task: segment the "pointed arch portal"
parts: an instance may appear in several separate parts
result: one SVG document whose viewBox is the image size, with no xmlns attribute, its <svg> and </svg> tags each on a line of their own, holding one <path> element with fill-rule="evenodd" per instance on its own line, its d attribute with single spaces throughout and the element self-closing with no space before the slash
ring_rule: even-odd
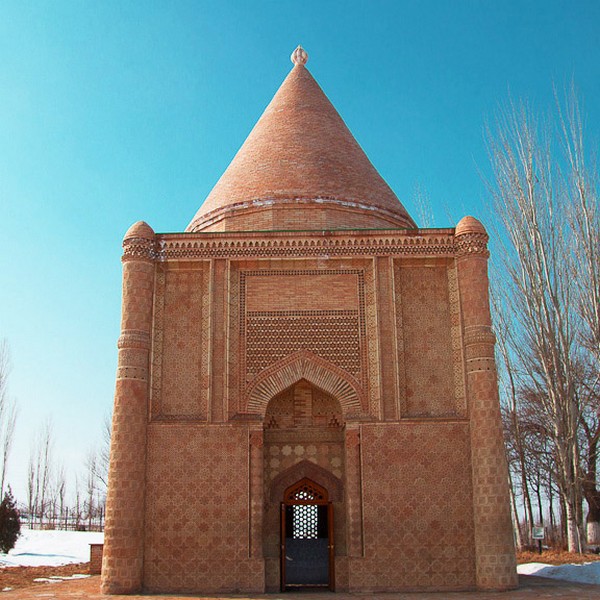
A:
<svg viewBox="0 0 600 600">
<path fill-rule="evenodd" d="M 300 380 L 304 379 L 336 398 L 340 403 L 345 416 L 360 413 L 362 408 L 361 403 L 362 394 L 360 386 L 357 381 L 346 372 L 325 360 L 306 350 L 302 350 L 279 361 L 261 373 L 253 383 L 248 395 L 247 411 L 251 413 L 257 413 L 264 417 L 265 412 L 270 399 Z"/>
<path fill-rule="evenodd" d="M 285 490 L 281 507 L 281 592 L 291 587 L 328 587 L 330 591 L 335 591 L 335 575 L 334 571 L 335 557 L 333 521 L 333 505 L 329 500 L 328 490 L 305 476 Z"/>
</svg>

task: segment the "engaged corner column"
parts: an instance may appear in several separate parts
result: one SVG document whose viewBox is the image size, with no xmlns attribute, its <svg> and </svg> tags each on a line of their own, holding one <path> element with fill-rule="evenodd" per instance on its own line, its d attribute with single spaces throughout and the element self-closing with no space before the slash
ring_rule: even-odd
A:
<svg viewBox="0 0 600 600">
<path fill-rule="evenodd" d="M 502 590 L 516 587 L 518 583 L 512 526 L 509 505 L 508 474 L 502 427 L 494 352 L 495 338 L 491 324 L 487 264 L 489 253 L 487 249 L 488 236 L 482 224 L 472 217 L 465 217 L 457 225 L 455 233 L 457 267 L 464 334 L 468 402 L 470 418 L 476 575 L 476 584 L 479 589 L 492 590 Z"/>
<path fill-rule="evenodd" d="M 129 229 L 123 241 L 123 290 L 121 332 L 118 343 L 118 361 L 112 430 L 102 571 L 102 592 L 108 594 L 124 594 L 140 591 L 143 585 L 144 515 L 147 425 L 149 396 L 149 356 L 154 282 L 155 234 L 146 223 L 138 222 Z"/>
</svg>

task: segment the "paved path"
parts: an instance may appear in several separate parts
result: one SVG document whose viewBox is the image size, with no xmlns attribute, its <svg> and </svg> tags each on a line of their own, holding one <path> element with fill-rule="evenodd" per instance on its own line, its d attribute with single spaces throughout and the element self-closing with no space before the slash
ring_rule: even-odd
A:
<svg viewBox="0 0 600 600">
<path fill-rule="evenodd" d="M 69 600 L 85 598 L 91 600 L 146 600 L 162 598 L 172 600 L 260 600 L 425 600 L 540 600 L 546 598 L 559 598 L 565 600 L 577 600 L 600 599 L 600 586 L 570 583 L 532 576 L 520 576 L 520 586 L 518 590 L 508 592 L 492 593 L 477 592 L 465 593 L 416 593 L 364 594 L 298 592 L 281 594 L 253 595 L 199 596 L 190 595 L 184 596 L 171 595 L 155 596 L 107 596 L 100 593 L 100 579 L 98 575 L 86 579 L 67 581 L 51 584 L 42 584 L 13 591 L 0 593 L 0 600 Z"/>
</svg>

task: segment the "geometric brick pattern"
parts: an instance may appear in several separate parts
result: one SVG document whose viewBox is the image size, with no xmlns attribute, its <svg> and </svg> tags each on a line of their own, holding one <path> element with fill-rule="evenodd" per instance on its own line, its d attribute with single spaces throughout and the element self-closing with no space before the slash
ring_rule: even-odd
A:
<svg viewBox="0 0 600 600">
<path fill-rule="evenodd" d="M 387 333 L 394 330 L 396 309 L 394 302 L 394 286 L 393 259 L 389 257 L 379 257 L 375 259 L 377 294 L 377 314 L 378 331 L 377 336 L 379 344 L 380 377 L 381 399 L 381 416 L 386 421 L 394 421 L 398 419 L 400 413 L 399 406 L 399 385 L 397 355 L 397 343 L 396 336 Z"/>
<path fill-rule="evenodd" d="M 347 261 L 328 259 L 326 264 L 319 260 L 270 260 L 268 270 L 262 260 L 228 260 L 228 280 L 227 329 L 228 367 L 224 373 L 227 395 L 227 412 L 230 417 L 248 411 L 249 393 L 255 388 L 258 377 L 252 378 L 247 365 L 246 330 L 249 317 L 254 318 L 254 313 L 275 312 L 287 319 L 295 317 L 306 318 L 353 315 L 358 311 L 358 323 L 360 369 L 356 377 L 345 369 L 339 369 L 342 374 L 361 388 L 359 393 L 362 410 L 378 414 L 380 396 L 376 297 L 372 264 L 370 257 L 357 257 L 352 260 L 351 270 Z M 338 359 L 347 369 L 354 369 L 357 359 L 355 351 L 350 352 L 334 339 L 310 352 L 314 356 L 325 353 L 332 359 L 323 361 L 333 367 Z M 251 356 L 259 355 L 261 361 L 268 360 L 261 346 L 267 342 L 255 331 Z M 294 344 L 311 345 L 308 336 L 300 335 L 303 340 Z M 272 353 L 279 353 L 279 344 L 269 343 Z M 285 336 L 278 339 L 281 344 L 289 343 Z M 334 293 L 323 296 L 324 288 Z M 273 363 L 259 377 L 274 367 Z M 268 311 L 255 310 L 268 307 Z M 265 405 L 272 396 L 265 399 Z"/>
<path fill-rule="evenodd" d="M 455 387 L 453 363 L 447 358 L 453 356 L 450 323 L 450 302 L 448 292 L 448 270 L 446 264 L 425 266 L 405 263 L 396 267 L 396 276 L 402 280 L 402 312 L 405 378 L 406 392 L 405 416 L 415 417 L 422 416 L 456 416 L 457 412 L 454 394 Z"/>
<path fill-rule="evenodd" d="M 350 562 L 350 589 L 381 591 L 415 588 L 424 590 L 473 588 L 475 584 L 475 568 L 473 541 L 473 516 L 471 506 L 471 465 L 468 424 L 463 422 L 425 423 L 366 425 L 361 426 L 361 442 L 365 449 L 363 453 L 363 473 L 365 558 Z"/>
<path fill-rule="evenodd" d="M 155 308 L 152 355 L 153 377 L 151 404 L 153 418 L 161 420 L 206 420 L 208 379 L 207 372 L 207 357 L 203 349 L 206 345 L 208 319 L 205 313 L 208 300 L 207 268 L 202 269 L 197 267 L 192 269 L 158 269 L 155 296 Z"/>
<path fill-rule="evenodd" d="M 249 375 L 255 376 L 274 362 L 296 351 L 303 349 L 309 350 L 357 377 L 361 375 L 359 324 L 358 311 L 314 311 L 315 314 L 292 314 L 273 312 L 264 313 L 256 312 L 248 314 L 246 329 L 247 369 Z"/>
<path fill-rule="evenodd" d="M 180 234 L 157 234 L 157 243 L 156 258 L 161 261 L 171 261 L 222 258 L 249 260 L 254 259 L 301 259 L 312 258 L 317 260 L 324 257 L 328 260 L 335 258 L 375 256 L 430 257 L 434 256 L 453 258 L 456 254 L 457 248 L 452 229 L 430 230 L 411 231 L 394 229 L 385 230 L 353 232 L 331 230 L 324 236 L 322 231 L 278 231 L 272 240 L 265 244 L 265 232 L 248 231 L 241 233 L 235 232 L 210 236 L 203 234 L 187 234 L 183 240 Z M 255 267 L 261 266 L 255 262 Z"/>
<path fill-rule="evenodd" d="M 301 432 L 297 435 L 275 435 L 281 432 L 266 430 L 265 435 L 265 489 L 270 490 L 271 482 L 281 473 L 301 462 L 306 460 L 323 468 L 339 479 L 343 478 L 344 469 L 343 436 L 339 435 L 329 434 L 325 431 L 316 435 L 307 435 L 306 432 Z"/>
<path fill-rule="evenodd" d="M 284 489 L 306 476 L 325 488 L 333 499 L 336 587 L 341 590 L 512 588 L 515 576 L 507 492 L 485 274 L 485 246 L 477 233 L 467 242 L 456 241 L 458 260 L 447 255 L 447 246 L 426 245 L 427 257 L 395 255 L 372 259 L 380 250 L 375 238 L 358 246 L 360 255 L 321 262 L 311 256 L 311 246 L 296 249 L 296 258 L 270 259 L 268 265 L 254 258 L 201 257 L 155 262 L 155 243 L 137 239 L 134 251 L 125 253 L 123 328 L 120 343 L 103 577 L 106 591 L 152 590 L 189 592 L 278 591 L 280 503 Z"/>
<path fill-rule="evenodd" d="M 366 362 L 365 333 L 365 293 L 364 274 L 358 270 L 309 269 L 305 270 L 269 269 L 271 270 L 245 271 L 240 274 L 240 314 L 246 316 L 240 320 L 240 334 L 246 349 L 244 356 L 246 376 L 248 381 L 275 362 L 296 351 L 306 349 L 339 367 L 360 380 L 364 379 L 363 366 Z M 330 294 L 323 298 L 323 288 L 330 290 Z"/>
<path fill-rule="evenodd" d="M 452 350 L 452 359 L 454 386 L 454 397 L 457 415 L 463 418 L 467 418 L 466 388 L 464 354 L 463 350 L 464 346 L 464 342 L 462 332 L 462 326 L 460 298 L 456 265 L 455 261 L 449 261 L 447 270 L 448 276 L 449 313 L 450 331 Z"/>
<path fill-rule="evenodd" d="M 263 589 L 262 561 L 249 558 L 249 532 L 248 463 L 247 454 L 239 450 L 248 447 L 247 432 L 242 428 L 216 427 L 179 423 L 154 423 L 149 425 L 145 554 L 145 588 L 152 592 L 172 591 L 187 592 L 202 590 L 209 592 L 238 589 L 259 591 Z"/>
</svg>

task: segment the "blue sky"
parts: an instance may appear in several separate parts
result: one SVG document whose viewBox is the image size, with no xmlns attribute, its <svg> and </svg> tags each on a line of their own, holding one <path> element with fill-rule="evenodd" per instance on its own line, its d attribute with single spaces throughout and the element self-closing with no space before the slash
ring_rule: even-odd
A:
<svg viewBox="0 0 600 600">
<path fill-rule="evenodd" d="M 573 78 L 583 98 L 592 134 L 600 121 L 600 1 L 380 1 L 346 2 L 317 1 L 191 2 L 4 1 L 0 6 L 0 216 L 3 253 L 0 258 L 0 338 L 7 338 L 12 354 L 11 392 L 20 404 L 20 416 L 9 480 L 22 500 L 31 437 L 49 415 L 54 422 L 57 462 L 64 463 L 72 483 L 89 447 L 99 441 L 103 415 L 111 409 L 120 314 L 120 240 L 130 224 L 143 218 L 158 232 L 183 230 L 244 140 L 291 67 L 289 55 L 299 42 L 309 52 L 309 68 L 384 178 L 418 221 L 413 199 L 416 185 L 427 191 L 438 227 L 451 226 L 465 214 L 484 215 L 485 189 L 479 172 L 488 168 L 482 128 L 508 96 L 526 98 L 542 110 L 552 104 L 553 85 L 561 88 Z"/>
</svg>

